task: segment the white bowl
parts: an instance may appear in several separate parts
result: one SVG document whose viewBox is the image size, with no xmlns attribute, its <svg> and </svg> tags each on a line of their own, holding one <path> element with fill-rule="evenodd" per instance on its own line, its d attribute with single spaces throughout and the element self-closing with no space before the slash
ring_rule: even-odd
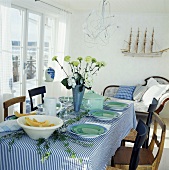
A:
<svg viewBox="0 0 169 170">
<path fill-rule="evenodd" d="M 31 116 L 27 116 L 19 117 L 17 120 L 18 125 L 22 127 L 29 137 L 35 140 L 40 139 L 38 138 L 43 138 L 47 139 L 55 130 L 63 125 L 63 120 L 59 118 L 54 116 L 44 115 L 29 115 Z M 50 124 L 55 124 L 55 126 L 47 127 L 37 127 L 25 125 L 26 121 L 25 122 L 25 117 L 29 117 L 31 119 L 35 118 L 38 121 L 42 122 L 46 120 L 49 120 Z"/>
</svg>

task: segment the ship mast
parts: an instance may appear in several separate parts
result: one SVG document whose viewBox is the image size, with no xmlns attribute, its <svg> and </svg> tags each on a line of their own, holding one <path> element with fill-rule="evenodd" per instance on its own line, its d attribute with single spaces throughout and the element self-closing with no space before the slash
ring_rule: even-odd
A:
<svg viewBox="0 0 169 170">
<path fill-rule="evenodd" d="M 129 46 L 128 48 L 129 50 L 128 49 L 129 53 L 131 49 L 131 45 L 132 35 L 132 27 L 131 30 L 129 38 Z"/>
<path fill-rule="evenodd" d="M 146 28 L 144 36 L 144 39 L 143 50 L 145 54 L 145 50 L 146 40 L 147 32 L 147 28 Z"/>
<path fill-rule="evenodd" d="M 151 54 L 153 51 L 153 47 L 154 41 L 153 43 L 154 39 L 154 29 L 153 27 L 152 37 L 150 50 Z"/>
<path fill-rule="evenodd" d="M 136 44 L 136 53 L 138 53 L 138 49 L 139 37 L 139 27 L 138 29 L 137 37 Z"/>
</svg>

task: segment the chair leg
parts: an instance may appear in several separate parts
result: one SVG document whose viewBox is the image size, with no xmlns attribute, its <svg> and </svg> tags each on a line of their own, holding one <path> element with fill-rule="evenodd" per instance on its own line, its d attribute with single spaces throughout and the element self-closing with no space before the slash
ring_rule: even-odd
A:
<svg viewBox="0 0 169 170">
<path fill-rule="evenodd" d="M 115 167 L 114 161 L 114 157 L 112 155 L 111 162 L 111 167 Z"/>
<path fill-rule="evenodd" d="M 125 146 L 125 141 L 123 139 L 121 142 L 121 146 Z"/>
</svg>

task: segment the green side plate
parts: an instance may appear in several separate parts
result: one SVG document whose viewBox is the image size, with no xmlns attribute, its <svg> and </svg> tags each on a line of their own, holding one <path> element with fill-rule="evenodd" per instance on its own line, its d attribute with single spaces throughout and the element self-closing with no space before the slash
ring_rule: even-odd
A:
<svg viewBox="0 0 169 170">
<path fill-rule="evenodd" d="M 117 110 L 122 110 L 128 107 L 128 104 L 119 102 L 114 102 L 108 101 L 110 102 L 105 102 L 105 106 L 109 107 L 110 109 Z"/>
<path fill-rule="evenodd" d="M 91 110 L 89 113 L 90 115 L 97 118 L 101 120 L 113 120 L 111 119 L 116 118 L 120 115 L 116 112 L 107 110 L 95 109 L 96 110 Z"/>
<path fill-rule="evenodd" d="M 100 135 L 102 135 L 107 132 L 107 129 L 104 127 L 99 125 L 93 124 L 89 124 L 86 123 L 82 124 L 78 124 L 70 126 L 70 128 L 71 132 L 72 132 L 77 135 L 79 135 L 83 137 L 96 137 Z"/>
</svg>

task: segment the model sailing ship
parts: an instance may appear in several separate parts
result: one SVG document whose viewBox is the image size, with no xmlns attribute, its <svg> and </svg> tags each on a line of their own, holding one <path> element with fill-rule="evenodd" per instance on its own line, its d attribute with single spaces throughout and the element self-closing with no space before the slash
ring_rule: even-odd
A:
<svg viewBox="0 0 169 170">
<path fill-rule="evenodd" d="M 155 42 L 154 37 L 154 27 L 153 29 L 151 37 L 148 37 L 147 32 L 147 27 L 144 34 L 141 38 L 139 28 L 137 34 L 135 37 L 133 36 L 132 27 L 131 29 L 129 39 L 129 41 L 124 41 L 127 43 L 127 47 L 126 49 L 122 49 L 122 53 L 125 55 L 129 56 L 144 57 L 160 57 L 162 54 L 164 52 L 168 50 L 169 50 L 169 48 L 164 49 L 159 51 L 154 51 Z"/>
</svg>

